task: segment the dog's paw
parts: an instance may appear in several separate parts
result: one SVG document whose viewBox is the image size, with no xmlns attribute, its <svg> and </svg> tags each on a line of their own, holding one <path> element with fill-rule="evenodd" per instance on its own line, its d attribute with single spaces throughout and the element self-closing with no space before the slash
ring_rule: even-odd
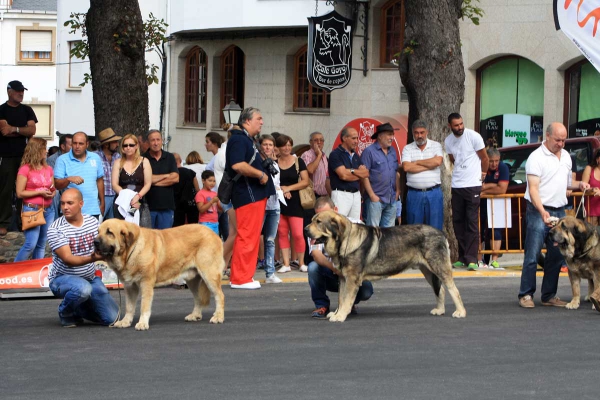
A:
<svg viewBox="0 0 600 400">
<path fill-rule="evenodd" d="M 149 324 L 145 322 L 139 322 L 135 325 L 135 329 L 138 331 L 144 331 L 149 329 Z"/>
<path fill-rule="evenodd" d="M 431 315 L 440 316 L 445 314 L 445 309 L 441 308 L 435 308 L 430 311 L 430 313 Z"/>
<path fill-rule="evenodd" d="M 336 314 L 331 316 L 329 319 L 330 322 L 343 322 L 346 320 L 346 316 L 342 316 L 341 314 L 337 313 Z"/>
<path fill-rule="evenodd" d="M 332 318 L 335 314 L 336 316 L 337 310 L 334 312 L 329 312 L 326 317 L 328 319 Z"/>
<path fill-rule="evenodd" d="M 466 318 L 466 310 L 456 310 L 452 315 L 453 318 Z"/>
<path fill-rule="evenodd" d="M 209 322 L 212 324 L 220 324 L 224 322 L 224 316 L 221 316 L 213 315 Z"/>
<path fill-rule="evenodd" d="M 574 310 L 578 309 L 580 305 L 580 302 L 576 301 L 575 302 L 575 299 L 570 302 L 566 304 L 565 308 L 567 309 Z"/>
<path fill-rule="evenodd" d="M 111 327 L 118 328 L 129 328 L 131 325 L 131 321 L 128 321 L 124 319 L 112 324 Z"/>
<path fill-rule="evenodd" d="M 191 322 L 195 321 L 199 321 L 202 320 L 202 315 L 200 314 L 191 313 L 185 317 L 185 321 Z"/>
</svg>

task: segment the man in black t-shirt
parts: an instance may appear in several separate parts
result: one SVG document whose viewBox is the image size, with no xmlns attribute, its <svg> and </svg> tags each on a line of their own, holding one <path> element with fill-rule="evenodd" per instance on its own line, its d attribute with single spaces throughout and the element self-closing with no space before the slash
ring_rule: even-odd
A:
<svg viewBox="0 0 600 400">
<path fill-rule="evenodd" d="M 196 174 L 193 170 L 183 167 L 181 156 L 177 153 L 172 153 L 176 161 L 179 174 L 179 182 L 174 185 L 174 195 L 176 210 L 175 208 L 173 228 L 179 226 L 186 224 L 186 217 L 188 224 L 194 223 L 198 223 L 199 219 L 199 213 L 194 200 L 195 193 L 197 193 L 200 189 Z"/>
<path fill-rule="evenodd" d="M 152 186 L 146 197 L 151 216 L 153 229 L 164 229 L 171 228 L 173 225 L 175 207 L 174 192 L 174 185 L 179 182 L 179 174 L 174 156 L 169 152 L 162 150 L 163 141 L 160 131 L 156 130 L 151 130 L 148 135 L 148 140 L 150 144 L 150 148 L 144 155 L 150 162 L 152 169 Z"/>
<path fill-rule="evenodd" d="M 28 138 L 33 136 L 36 132 L 37 118 L 32 108 L 26 105 L 21 104 L 24 97 L 24 90 L 27 90 L 20 81 L 10 81 L 7 86 L 8 101 L 0 106 L 0 236 L 6 235 L 12 215 L 12 201 L 15 183 L 17 174 Z"/>
</svg>

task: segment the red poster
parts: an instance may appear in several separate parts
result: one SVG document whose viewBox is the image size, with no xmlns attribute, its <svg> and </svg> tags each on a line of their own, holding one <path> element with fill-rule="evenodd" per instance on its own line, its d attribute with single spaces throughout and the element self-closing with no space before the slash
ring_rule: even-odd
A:
<svg viewBox="0 0 600 400">
<path fill-rule="evenodd" d="M 402 150 L 407 143 L 407 133 L 408 117 L 404 115 L 398 115 L 390 117 L 376 116 L 368 118 L 358 118 L 351 121 L 344 125 L 357 129 L 358 135 L 358 143 L 356 151 L 360 156 L 364 149 L 374 142 L 371 138 L 375 130 L 375 127 L 381 124 L 388 122 L 395 128 L 393 145 L 396 151 L 399 163 L 401 156 Z M 338 147 L 341 143 L 341 129 L 334 143 L 332 150 Z"/>
</svg>

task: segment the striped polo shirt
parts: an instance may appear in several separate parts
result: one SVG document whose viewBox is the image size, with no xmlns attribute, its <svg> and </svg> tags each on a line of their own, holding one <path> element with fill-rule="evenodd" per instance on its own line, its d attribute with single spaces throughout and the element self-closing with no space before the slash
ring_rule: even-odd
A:
<svg viewBox="0 0 600 400">
<path fill-rule="evenodd" d="M 82 193 L 84 204 L 81 210 L 82 214 L 96 215 L 100 215 L 97 179 L 104 177 L 104 169 L 100 157 L 95 152 L 86 151 L 86 159 L 82 162 L 76 158 L 71 151 L 60 156 L 56 162 L 54 170 L 54 177 L 57 179 L 63 179 L 72 176 L 78 176 L 84 179 L 83 183 L 79 185 L 69 183 L 68 188 L 76 188 Z"/>
<path fill-rule="evenodd" d="M 56 250 L 61 247 L 68 245 L 73 255 L 78 256 L 85 256 L 94 253 L 94 240 L 98 234 L 98 222 L 96 218 L 89 215 L 84 214 L 82 227 L 78 227 L 71 225 L 64 216 L 59 218 L 52 223 L 48 230 L 48 242 L 52 252 L 53 259 L 49 274 L 50 281 L 56 277 L 62 275 L 72 275 L 79 276 L 88 280 L 93 280 L 96 268 L 95 263 L 90 263 L 75 267 L 69 267 L 56 255 Z"/>
<path fill-rule="evenodd" d="M 428 139 L 423 150 L 420 149 L 415 142 L 406 145 L 402 152 L 402 162 L 414 162 L 444 155 L 442 147 L 439 142 Z M 407 181 L 406 182 L 407 186 L 416 189 L 426 189 L 441 184 L 440 167 L 435 167 L 437 168 L 416 173 L 407 173 L 406 176 Z"/>
</svg>

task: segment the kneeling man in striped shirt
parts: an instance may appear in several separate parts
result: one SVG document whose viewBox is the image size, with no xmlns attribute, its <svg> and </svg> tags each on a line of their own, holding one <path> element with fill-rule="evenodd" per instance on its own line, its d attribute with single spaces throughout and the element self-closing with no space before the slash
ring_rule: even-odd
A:
<svg viewBox="0 0 600 400">
<path fill-rule="evenodd" d="M 50 288 L 55 296 L 63 299 L 58 309 L 61 323 L 63 327 L 74 327 L 83 323 L 84 319 L 103 325 L 111 325 L 116 319 L 118 315 L 118 306 L 102 282 L 101 278 L 95 276 L 95 262 L 103 257 L 95 253 L 94 240 L 98 234 L 98 220 L 94 217 L 80 212 L 84 204 L 82 194 L 78 189 L 70 188 L 61 195 L 60 205 L 63 216 L 53 222 L 48 231 L 48 241 L 52 251 L 53 259 L 49 274 Z"/>
</svg>

